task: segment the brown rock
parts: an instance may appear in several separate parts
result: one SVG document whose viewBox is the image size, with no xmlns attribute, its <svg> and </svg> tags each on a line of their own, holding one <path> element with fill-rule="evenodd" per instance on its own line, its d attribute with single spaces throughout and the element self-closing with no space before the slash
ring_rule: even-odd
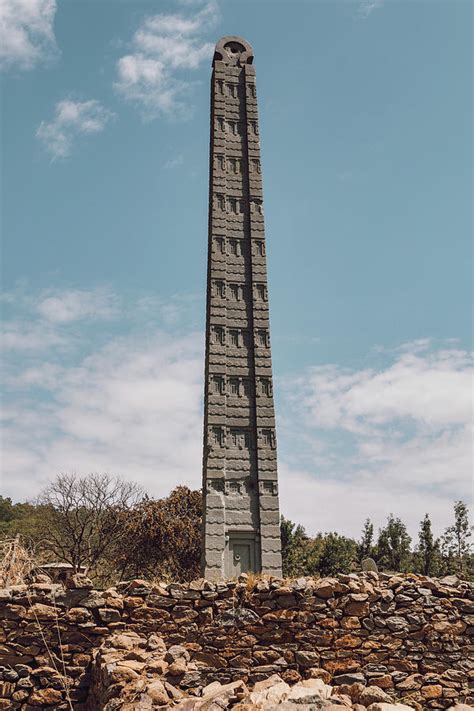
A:
<svg viewBox="0 0 474 711">
<path fill-rule="evenodd" d="M 376 686 L 367 686 L 360 694 L 358 700 L 362 705 L 369 706 L 375 703 L 386 702 L 390 702 L 390 697 L 380 688 Z"/>
<path fill-rule="evenodd" d="M 165 660 L 161 659 L 154 659 L 150 661 L 150 659 L 146 664 L 146 669 L 157 674 L 162 675 L 167 671 L 169 665 Z"/>
<path fill-rule="evenodd" d="M 386 674 L 379 677 L 371 678 L 371 684 L 380 688 L 385 689 L 393 688 L 393 680 L 390 674 Z"/>
<path fill-rule="evenodd" d="M 185 673 L 187 669 L 187 664 L 185 658 L 179 658 L 170 664 L 166 673 L 172 676 L 179 676 Z"/>
<path fill-rule="evenodd" d="M 341 626 L 343 629 L 350 630 L 360 629 L 361 625 L 360 621 L 358 617 L 343 617 L 341 621 Z"/>
<path fill-rule="evenodd" d="M 310 668 L 315 666 L 319 664 L 320 655 L 318 652 L 302 650 L 295 652 L 295 657 L 296 663 L 305 668 Z"/>
<path fill-rule="evenodd" d="M 349 648 L 349 649 L 357 647 L 361 645 L 362 641 L 361 639 L 353 635 L 347 634 L 335 640 L 335 647 L 338 648 Z"/>
<path fill-rule="evenodd" d="M 205 652 L 198 652 L 193 655 L 193 661 L 196 662 L 197 667 L 211 667 L 219 669 L 227 666 L 227 662 L 223 658 L 218 655 Z"/>
<path fill-rule="evenodd" d="M 108 623 L 118 621 L 121 619 L 120 610 L 113 608 L 99 608 L 98 613 L 101 620 L 102 621 L 108 624 Z"/>
<path fill-rule="evenodd" d="M 66 579 L 65 583 L 65 587 L 69 589 L 82 589 L 89 590 L 93 589 L 93 584 L 91 580 L 85 575 L 81 573 L 77 573 Z"/>
<path fill-rule="evenodd" d="M 52 606 L 39 603 L 35 603 L 28 609 L 26 615 L 28 619 L 47 621 L 54 620 L 59 617 L 58 611 Z"/>
<path fill-rule="evenodd" d="M 322 665 L 326 669 L 333 675 L 340 673 L 345 672 L 357 671 L 360 667 L 360 662 L 355 659 L 350 658 L 348 659 L 341 659 L 335 660 L 323 661 Z"/>
<path fill-rule="evenodd" d="M 434 684 L 422 686 L 421 691 L 422 696 L 426 699 L 433 699 L 441 697 L 443 694 L 443 688 L 441 685 Z"/>
<path fill-rule="evenodd" d="M 301 674 L 297 670 L 289 669 L 282 672 L 281 675 L 283 681 L 290 685 L 300 682 L 302 678 Z"/>
<path fill-rule="evenodd" d="M 396 686 L 397 690 L 406 691 L 411 691 L 420 689 L 423 682 L 423 676 L 420 674 L 412 674 L 405 679 L 401 682 L 397 683 Z"/>
<path fill-rule="evenodd" d="M 92 613 L 85 608 L 77 607 L 75 608 L 70 608 L 66 614 L 66 618 L 69 622 L 78 623 L 83 623 L 89 621 L 92 617 Z"/>
<path fill-rule="evenodd" d="M 319 667 L 311 667 L 307 672 L 309 678 L 317 678 L 321 679 L 324 683 L 329 684 L 331 678 L 331 674 L 326 670 Z"/>
<path fill-rule="evenodd" d="M 112 665 L 112 669 L 108 670 L 110 681 L 117 684 L 130 682 L 135 680 L 139 678 L 139 674 L 131 668 L 124 666 L 116 666 Z"/>
<path fill-rule="evenodd" d="M 59 704 L 63 698 L 61 691 L 51 688 L 47 688 L 43 689 L 37 689 L 33 691 L 29 698 L 29 704 L 33 706 L 51 706 L 55 704 Z"/>
<path fill-rule="evenodd" d="M 346 604 L 344 609 L 344 613 L 349 616 L 364 617 L 369 613 L 369 603 L 361 601 L 351 601 Z"/>
<path fill-rule="evenodd" d="M 186 624 L 194 621 L 198 614 L 194 609 L 186 606 L 176 606 L 173 610 L 173 620 L 178 624 Z"/>
<path fill-rule="evenodd" d="M 441 621 L 433 623 L 433 629 L 440 634 L 446 634 L 450 635 L 455 636 L 462 634 L 466 629 L 466 624 L 461 620 L 459 620 L 454 623 L 452 623 L 445 621 Z"/>
<path fill-rule="evenodd" d="M 164 685 L 160 680 L 154 680 L 147 686 L 146 691 L 147 695 L 151 698 L 154 704 L 163 705 L 168 703 L 169 698 Z"/>
</svg>

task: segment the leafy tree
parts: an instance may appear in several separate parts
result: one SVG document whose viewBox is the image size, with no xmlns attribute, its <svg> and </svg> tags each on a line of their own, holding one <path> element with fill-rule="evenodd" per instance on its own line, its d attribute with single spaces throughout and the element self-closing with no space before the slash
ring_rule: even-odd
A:
<svg viewBox="0 0 474 711">
<path fill-rule="evenodd" d="M 357 558 L 357 543 L 352 539 L 345 537 L 334 532 L 331 532 L 322 537 L 323 547 L 321 554 L 318 561 L 318 570 L 321 575 L 333 575 L 339 573 L 350 573 Z"/>
<path fill-rule="evenodd" d="M 419 540 L 415 555 L 415 559 L 417 570 L 423 574 L 428 576 L 437 574 L 439 572 L 440 558 L 440 548 L 438 539 L 434 539 L 432 531 L 432 526 L 429 514 L 425 514 L 424 518 L 420 523 Z"/>
<path fill-rule="evenodd" d="M 282 551 L 282 560 L 283 576 L 290 577 L 308 574 L 310 551 L 309 539 L 303 526 L 299 524 L 297 525 L 288 519 L 281 516 L 280 528 Z"/>
<path fill-rule="evenodd" d="M 365 558 L 372 557 L 373 553 L 374 545 L 374 526 L 370 519 L 371 518 L 367 518 L 364 525 L 360 542 L 358 543 L 357 550 L 359 562 L 362 562 Z"/>
<path fill-rule="evenodd" d="M 124 540 L 122 545 L 116 549 L 116 565 L 122 577 L 159 577 L 182 581 L 192 580 L 200 576 L 202 503 L 201 491 L 194 491 L 185 486 L 177 486 L 166 499 L 152 500 L 146 497 L 123 517 L 123 526 Z"/>
<path fill-rule="evenodd" d="M 472 555 L 471 553 L 472 547 L 469 540 L 472 530 L 469 521 L 468 507 L 463 501 L 459 500 L 454 503 L 454 524 L 446 529 L 442 541 L 442 548 L 445 568 L 445 572 L 451 573 L 455 572 L 461 575 L 472 575 Z"/>
<path fill-rule="evenodd" d="M 376 558 L 379 565 L 387 570 L 405 572 L 409 569 L 411 562 L 411 554 L 410 550 L 411 538 L 408 533 L 405 525 L 400 518 L 396 518 L 390 513 L 385 527 L 380 529 L 376 549 Z"/>
<path fill-rule="evenodd" d="M 25 542 L 26 545 L 34 545 L 40 538 L 39 528 L 41 516 L 43 512 L 41 506 L 29 503 L 12 503 L 11 498 L 0 497 L 0 538 L 14 538 L 19 534 Z"/>
<path fill-rule="evenodd" d="M 97 568 L 110 554 L 113 548 L 122 543 L 124 536 L 123 519 L 125 512 L 131 509 L 142 496 L 141 489 L 135 484 L 104 474 L 91 474 L 85 477 L 61 474 L 46 488 L 40 497 L 39 502 L 43 508 L 41 522 L 42 546 L 58 560 L 70 563 L 76 572 L 83 565 L 88 570 Z"/>
</svg>

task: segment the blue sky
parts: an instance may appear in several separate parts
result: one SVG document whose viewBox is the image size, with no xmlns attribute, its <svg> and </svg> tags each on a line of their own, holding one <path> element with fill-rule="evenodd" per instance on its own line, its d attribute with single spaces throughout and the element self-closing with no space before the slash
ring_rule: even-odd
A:
<svg viewBox="0 0 474 711">
<path fill-rule="evenodd" d="M 206 268 L 210 61 L 214 44 L 223 34 L 241 34 L 254 46 L 260 107 L 274 367 L 283 512 L 312 531 L 333 529 L 356 535 L 367 515 L 380 524 L 391 510 L 405 518 L 413 532 L 426 510 L 431 512 L 437 530 L 450 523 L 452 499 L 470 495 L 472 220 L 471 5 L 468 1 L 356 0 L 352 2 L 156 0 L 150 1 L 6 0 L 2 61 L 2 270 L 6 395 L 4 399 L 3 490 L 14 498 L 33 497 L 58 471 L 107 471 L 138 480 L 153 495 L 165 495 L 175 483 L 200 484 L 204 303 Z"/>
</svg>

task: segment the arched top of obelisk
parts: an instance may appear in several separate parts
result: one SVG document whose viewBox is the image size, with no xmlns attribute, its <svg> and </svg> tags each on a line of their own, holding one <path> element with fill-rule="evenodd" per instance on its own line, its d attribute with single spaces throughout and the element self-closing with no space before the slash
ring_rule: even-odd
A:
<svg viewBox="0 0 474 711">
<path fill-rule="evenodd" d="M 217 61 L 222 61 L 228 65 L 237 65 L 241 66 L 245 64 L 252 64 L 254 57 L 253 50 L 250 44 L 243 38 L 236 36 L 225 36 L 217 42 L 214 53 L 213 64 Z"/>
</svg>

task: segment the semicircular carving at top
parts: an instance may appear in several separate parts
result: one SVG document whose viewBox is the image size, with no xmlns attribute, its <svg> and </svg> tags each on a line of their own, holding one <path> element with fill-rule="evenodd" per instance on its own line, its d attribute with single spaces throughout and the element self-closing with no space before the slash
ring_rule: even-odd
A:
<svg viewBox="0 0 474 711">
<path fill-rule="evenodd" d="M 222 61 L 226 64 L 233 65 L 237 65 L 252 64 L 254 57 L 252 47 L 247 41 L 240 37 L 234 36 L 227 36 L 220 39 L 216 44 L 213 62 L 218 61 Z"/>
</svg>

